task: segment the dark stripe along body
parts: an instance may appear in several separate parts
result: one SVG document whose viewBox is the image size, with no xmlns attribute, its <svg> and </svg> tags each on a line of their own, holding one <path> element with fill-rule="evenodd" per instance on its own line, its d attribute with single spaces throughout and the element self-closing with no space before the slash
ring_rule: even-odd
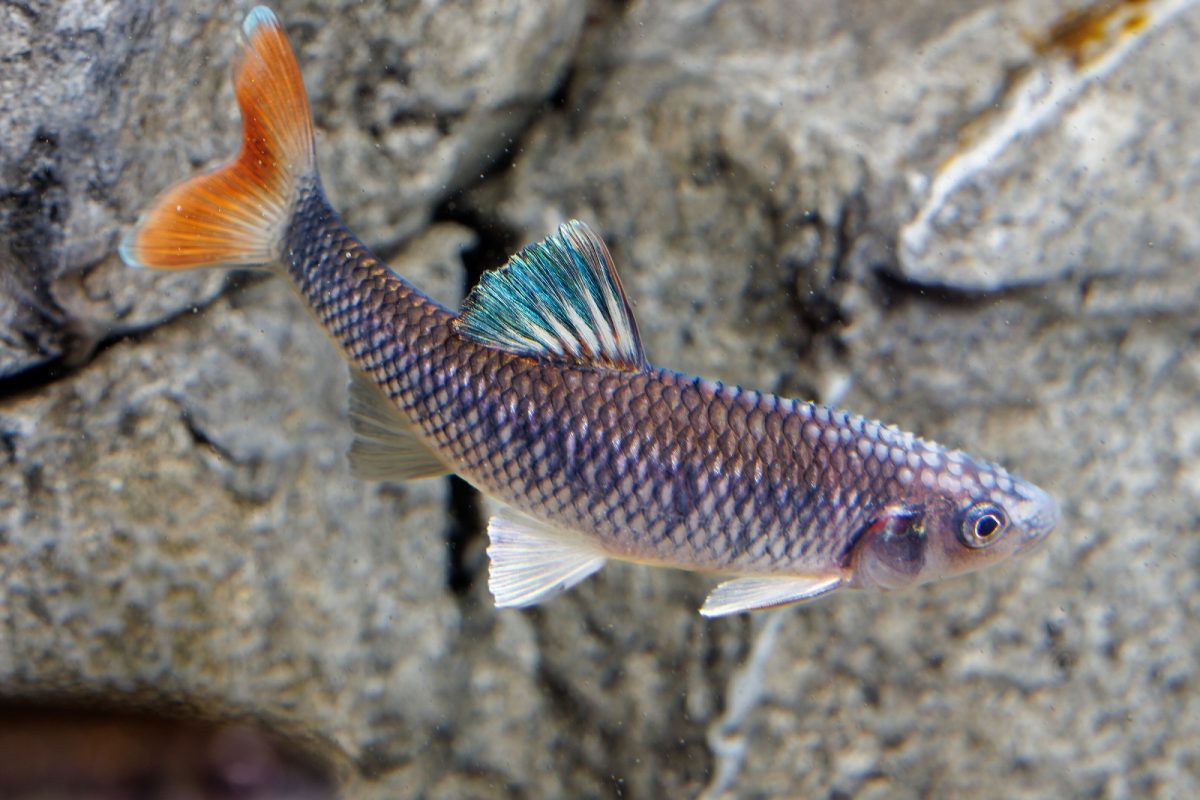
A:
<svg viewBox="0 0 1200 800">
<path fill-rule="evenodd" d="M 910 503 L 924 492 L 1012 487 L 1008 473 L 858 416 L 657 369 L 629 372 L 513 355 L 460 336 L 451 324 L 455 316 L 376 260 L 348 231 L 313 183 L 307 186 L 284 242 L 289 272 L 327 330 L 397 403 L 456 471 L 492 495 L 536 515 L 597 536 L 608 551 L 634 560 L 733 573 L 807 574 L 846 569 L 857 537 L 880 509 L 903 496 Z"/>
</svg>

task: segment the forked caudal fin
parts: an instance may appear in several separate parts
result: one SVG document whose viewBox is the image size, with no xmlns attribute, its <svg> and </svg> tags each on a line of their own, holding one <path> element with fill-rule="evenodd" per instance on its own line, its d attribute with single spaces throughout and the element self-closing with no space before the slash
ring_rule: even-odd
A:
<svg viewBox="0 0 1200 800">
<path fill-rule="evenodd" d="M 242 46 L 234 66 L 234 86 L 243 121 L 243 135 L 240 152 L 234 160 L 213 171 L 179 183 L 162 194 L 146 212 L 120 245 L 121 257 L 131 266 L 170 269 L 216 266 L 263 266 L 278 259 L 282 236 L 292 214 L 302 178 L 315 177 L 316 169 L 311 118 L 300 70 L 281 23 L 270 10 L 259 5 L 248 14 L 242 26 Z"/>
</svg>

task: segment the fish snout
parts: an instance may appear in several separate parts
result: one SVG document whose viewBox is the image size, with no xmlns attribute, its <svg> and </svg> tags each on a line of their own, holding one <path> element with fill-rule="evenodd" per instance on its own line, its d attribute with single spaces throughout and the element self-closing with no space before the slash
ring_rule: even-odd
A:
<svg viewBox="0 0 1200 800">
<path fill-rule="evenodd" d="M 1014 554 L 1024 553 L 1034 549 L 1044 542 L 1059 523 L 1061 518 L 1060 506 L 1053 496 L 1033 484 L 1023 483 L 1016 487 L 1016 494 L 1021 498 L 1013 508 L 1012 515 L 1021 537 Z"/>
</svg>

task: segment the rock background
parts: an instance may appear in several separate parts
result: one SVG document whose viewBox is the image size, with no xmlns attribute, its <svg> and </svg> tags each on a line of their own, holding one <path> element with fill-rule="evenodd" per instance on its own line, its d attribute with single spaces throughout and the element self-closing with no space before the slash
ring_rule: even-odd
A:
<svg viewBox="0 0 1200 800">
<path fill-rule="evenodd" d="M 481 271 L 570 215 L 588 219 L 611 243 L 655 362 L 771 390 L 821 398 L 1000 460 L 1059 496 L 1066 522 L 1044 550 L 1019 564 L 897 596 L 844 596 L 806 608 L 708 623 L 694 613 L 711 580 L 617 565 L 542 609 L 496 612 L 485 591 L 481 503 L 461 483 L 361 484 L 347 474 L 342 363 L 282 282 L 244 274 L 160 276 L 130 273 L 112 254 L 120 232 L 155 190 L 231 152 L 238 125 L 226 74 L 244 3 L 46 2 L 0 6 L 0 615 L 0 684 L 9 702 L 147 709 L 168 719 L 255 720 L 332 771 L 347 797 L 957 797 L 1183 797 L 1200 795 L 1200 585 L 1200 269 L 1200 163 L 1195 156 L 1200 88 L 1192 63 L 1200 10 L 1185 0 L 1109 4 L 1071 16 L 1067 4 L 1035 2 L 593 3 L 276 4 L 297 45 L 317 117 L 323 174 L 352 227 L 419 284 L 451 303 Z"/>
</svg>

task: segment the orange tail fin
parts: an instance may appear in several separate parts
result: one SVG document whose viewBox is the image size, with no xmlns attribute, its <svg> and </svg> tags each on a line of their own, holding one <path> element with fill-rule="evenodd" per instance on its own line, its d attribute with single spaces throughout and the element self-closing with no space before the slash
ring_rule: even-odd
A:
<svg viewBox="0 0 1200 800">
<path fill-rule="evenodd" d="M 226 265 L 265 266 L 279 257 L 282 236 L 293 211 L 301 179 L 317 176 L 311 118 L 300 70 L 281 23 L 270 10 L 259 5 L 248 14 L 242 26 L 243 43 L 234 67 L 234 86 L 243 121 L 243 140 L 237 158 L 210 173 L 199 175 L 171 187 L 150 206 L 120 245 L 121 257 L 131 266 L 171 269 Z"/>
</svg>

